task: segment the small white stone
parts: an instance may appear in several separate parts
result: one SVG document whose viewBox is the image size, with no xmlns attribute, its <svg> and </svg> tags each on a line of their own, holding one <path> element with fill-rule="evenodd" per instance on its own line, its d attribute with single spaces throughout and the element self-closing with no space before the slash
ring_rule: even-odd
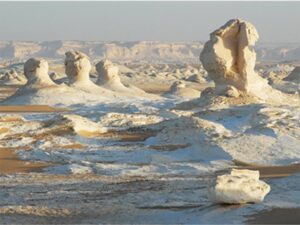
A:
<svg viewBox="0 0 300 225">
<path fill-rule="evenodd" d="M 243 170 L 238 170 L 234 169 L 230 174 L 218 176 L 216 180 L 209 186 L 208 191 L 210 200 L 217 203 L 234 204 L 253 203 L 257 203 L 262 202 L 266 194 L 268 194 L 270 190 L 270 186 L 264 182 L 259 180 L 259 171 Z"/>
</svg>

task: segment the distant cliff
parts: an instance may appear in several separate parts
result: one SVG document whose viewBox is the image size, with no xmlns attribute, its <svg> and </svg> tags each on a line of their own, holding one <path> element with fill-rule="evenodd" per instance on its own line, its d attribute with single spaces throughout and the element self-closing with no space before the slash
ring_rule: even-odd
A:
<svg viewBox="0 0 300 225">
<path fill-rule="evenodd" d="M 91 59 L 98 59 L 106 56 L 109 59 L 115 61 L 125 61 L 166 62 L 199 62 L 199 55 L 202 49 L 203 45 L 201 42 L 154 42 L 150 41 L 130 42 L 99 42 L 77 41 L 61 41 L 39 42 L 24 42 L 18 41 L 14 42 L 6 41 L 0 41 L 0 60 L 22 60 L 27 59 L 30 57 L 41 57 L 54 59 L 63 58 L 65 52 L 72 49 L 81 51 L 89 55 Z M 257 49 L 257 56 L 258 60 L 278 61 L 293 60 L 300 60 L 300 45 L 287 45 L 281 44 L 265 46 L 261 44 Z"/>
</svg>

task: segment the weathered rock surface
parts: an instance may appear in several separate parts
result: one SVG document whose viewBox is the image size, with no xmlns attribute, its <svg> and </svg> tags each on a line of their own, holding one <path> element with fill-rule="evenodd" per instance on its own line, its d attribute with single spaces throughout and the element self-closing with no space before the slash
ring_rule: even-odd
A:
<svg viewBox="0 0 300 225">
<path fill-rule="evenodd" d="M 220 203 L 233 204 L 254 203 L 258 203 L 263 201 L 264 197 L 268 194 L 270 190 L 270 186 L 264 182 L 259 180 L 259 171 L 245 170 L 241 170 L 233 169 L 230 174 L 218 176 L 216 180 L 212 183 L 208 190 L 209 192 L 209 197 L 213 202 Z"/>
<path fill-rule="evenodd" d="M 24 75 L 20 75 L 13 69 L 8 72 L 7 72 L 0 78 L 0 82 L 1 84 L 10 85 L 21 85 L 26 83 L 27 81 L 27 80 Z"/>
<path fill-rule="evenodd" d="M 25 62 L 24 67 L 24 74 L 28 81 L 27 82 L 26 87 L 29 88 L 37 88 L 35 89 L 42 88 L 52 86 L 56 86 L 56 85 L 51 79 L 48 74 L 48 68 L 49 70 L 48 62 L 43 59 L 31 58 Z"/>
<path fill-rule="evenodd" d="M 68 77 L 70 81 L 70 84 L 90 84 L 94 83 L 90 80 L 89 74 L 91 69 L 91 64 L 88 58 L 85 54 L 78 51 L 69 51 L 65 53 L 66 58 L 65 59 L 65 72 Z"/>
<path fill-rule="evenodd" d="M 171 86 L 169 90 L 167 92 L 163 93 L 168 96 L 170 95 L 187 98 L 199 98 L 201 94 L 201 92 L 192 88 L 186 87 L 186 85 L 184 82 L 180 81 L 175 81 Z"/>
<path fill-rule="evenodd" d="M 105 59 L 100 61 L 100 62 L 96 64 L 96 69 L 98 74 L 98 78 L 96 82 L 99 86 L 118 92 L 139 93 L 145 94 L 143 93 L 146 93 L 142 90 L 134 86 L 130 85 L 126 86 L 122 83 L 120 78 L 119 75 L 119 68 L 110 61 L 106 59 Z"/>
<path fill-rule="evenodd" d="M 212 78 L 215 83 L 216 88 L 215 90 L 218 95 L 226 95 L 228 86 L 232 86 L 240 92 L 259 97 L 262 99 L 267 99 L 273 90 L 268 84 L 268 82 L 257 74 L 254 69 L 256 60 L 256 54 L 253 47 L 258 39 L 258 33 L 255 27 L 251 23 L 237 19 L 234 19 L 227 22 L 226 24 L 210 34 L 210 40 L 205 45 L 200 55 L 200 60 L 207 71 L 209 76 Z"/>
</svg>

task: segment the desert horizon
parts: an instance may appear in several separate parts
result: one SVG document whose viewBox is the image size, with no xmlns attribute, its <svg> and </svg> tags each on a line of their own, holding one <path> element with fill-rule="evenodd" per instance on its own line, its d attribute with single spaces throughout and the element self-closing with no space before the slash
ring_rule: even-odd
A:
<svg viewBox="0 0 300 225">
<path fill-rule="evenodd" d="M 300 2 L 287 3 L 283 2 L 122 2 L 36 2 L 0 2 L 0 31 L 0 59 L 0 224 L 300 224 L 299 176 L 300 166 L 300 35 L 298 30 Z M 29 40 L 39 39 L 47 41 L 15 41 L 19 39 Z M 109 41 L 86 41 L 89 39 L 106 39 Z M 180 40 L 197 39 L 204 41 L 175 41 Z M 117 38 L 130 41 L 111 41 Z M 75 38 L 83 41 L 63 40 Z"/>
</svg>

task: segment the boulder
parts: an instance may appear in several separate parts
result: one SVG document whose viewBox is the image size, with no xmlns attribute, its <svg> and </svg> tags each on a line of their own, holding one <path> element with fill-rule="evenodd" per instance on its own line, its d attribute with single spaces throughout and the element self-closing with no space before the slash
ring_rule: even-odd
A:
<svg viewBox="0 0 300 225">
<path fill-rule="evenodd" d="M 233 169 L 230 174 L 227 174 L 219 176 L 211 183 L 208 189 L 209 197 L 210 200 L 216 203 L 233 204 L 256 203 L 262 202 L 264 198 L 270 191 L 270 186 L 263 181 L 259 180 L 259 171 L 247 170 L 241 170 Z"/>
</svg>

